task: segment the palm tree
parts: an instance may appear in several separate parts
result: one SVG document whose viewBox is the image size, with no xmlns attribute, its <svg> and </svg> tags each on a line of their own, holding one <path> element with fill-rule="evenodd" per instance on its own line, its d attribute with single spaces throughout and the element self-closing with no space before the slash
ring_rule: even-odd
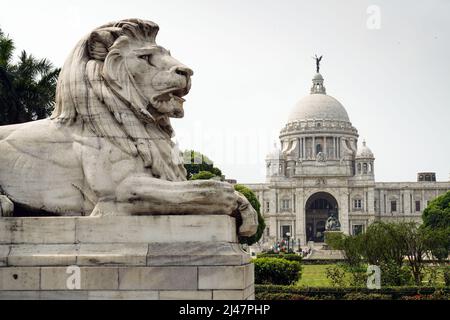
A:
<svg viewBox="0 0 450 320">
<path fill-rule="evenodd" d="M 13 40 L 4 35 L 0 29 L 0 125 L 19 123 L 46 118 L 51 113 L 54 103 L 56 84 L 60 69 L 56 68 L 46 59 L 37 59 L 24 51 L 20 54 L 17 62 L 13 62 L 13 55 L 15 48 Z"/>
</svg>

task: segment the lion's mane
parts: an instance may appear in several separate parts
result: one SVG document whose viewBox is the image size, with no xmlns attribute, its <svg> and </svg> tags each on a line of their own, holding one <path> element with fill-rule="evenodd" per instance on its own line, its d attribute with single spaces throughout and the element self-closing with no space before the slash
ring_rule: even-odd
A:
<svg viewBox="0 0 450 320">
<path fill-rule="evenodd" d="M 142 158 L 145 167 L 151 172 L 154 177 L 172 181 L 182 181 L 186 179 L 186 173 L 180 153 L 172 140 L 173 132 L 169 117 L 156 111 L 147 100 L 139 91 L 119 52 L 119 47 L 131 39 L 139 39 L 154 43 L 159 27 L 153 22 L 134 19 L 130 19 L 112 23 L 99 27 L 81 40 L 73 50 L 62 68 L 58 82 L 56 94 L 56 104 L 51 119 L 65 125 L 69 126 L 79 121 L 91 131 L 94 136 L 108 139 L 112 143 L 131 156 Z"/>
</svg>

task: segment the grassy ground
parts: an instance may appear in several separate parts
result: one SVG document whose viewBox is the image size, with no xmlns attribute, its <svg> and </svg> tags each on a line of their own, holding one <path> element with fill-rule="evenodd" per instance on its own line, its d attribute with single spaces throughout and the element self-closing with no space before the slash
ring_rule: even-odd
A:
<svg viewBox="0 0 450 320">
<path fill-rule="evenodd" d="M 331 282 L 327 279 L 326 274 L 326 268 L 332 265 L 303 265 L 303 270 L 301 280 L 297 284 L 298 286 L 311 287 L 332 287 Z"/>
<path fill-rule="evenodd" d="M 305 287 L 331 287 L 332 284 L 326 275 L 326 268 L 327 268 L 333 265 L 303 265 L 303 270 L 301 280 L 295 285 Z M 440 285 L 444 285 L 443 275 L 439 274 L 437 283 Z M 423 285 L 427 285 L 428 276 L 426 274 L 423 280 Z M 346 279 L 350 279 L 350 273 L 347 273 Z"/>
</svg>

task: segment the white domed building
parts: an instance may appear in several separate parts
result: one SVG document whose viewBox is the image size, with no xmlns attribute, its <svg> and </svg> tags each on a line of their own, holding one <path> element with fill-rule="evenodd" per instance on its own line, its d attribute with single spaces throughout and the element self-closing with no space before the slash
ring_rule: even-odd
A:
<svg viewBox="0 0 450 320">
<path fill-rule="evenodd" d="M 288 118 L 286 126 L 281 130 L 280 137 L 281 148 L 276 147 L 266 156 L 267 170 L 267 180 L 265 184 L 253 184 L 247 185 L 257 193 L 267 224 L 263 240 L 269 244 L 288 238 L 295 240 L 295 247 L 303 246 L 310 242 L 323 243 L 325 230 L 339 230 L 347 234 L 357 234 L 365 231 L 368 225 L 376 220 L 407 220 L 420 221 L 423 210 L 429 201 L 450 189 L 450 182 L 436 182 L 434 173 L 419 173 L 417 182 L 379 183 L 375 181 L 375 156 L 365 142 L 358 144 L 359 137 L 357 129 L 353 126 L 345 108 L 338 100 L 327 94 L 322 75 L 317 72 L 312 80 L 313 84 L 309 95 L 303 98 L 295 105 Z M 339 221 L 338 226 L 330 227 L 330 216 L 336 217 Z"/>
</svg>

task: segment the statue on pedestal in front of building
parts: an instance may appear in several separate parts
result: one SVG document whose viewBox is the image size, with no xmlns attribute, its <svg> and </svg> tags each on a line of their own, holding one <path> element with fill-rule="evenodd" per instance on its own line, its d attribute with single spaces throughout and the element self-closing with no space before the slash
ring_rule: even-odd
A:
<svg viewBox="0 0 450 320">
<path fill-rule="evenodd" d="M 170 119 L 184 117 L 184 97 L 190 92 L 192 70 L 171 56 L 168 50 L 156 44 L 156 38 L 159 28 L 154 22 L 137 19 L 128 19 L 107 24 L 95 29 L 77 44 L 61 71 L 57 85 L 55 109 L 49 119 L 20 124 L 0 127 L 0 216 L 15 216 L 14 205 L 22 210 L 21 215 L 48 216 L 89 216 L 93 217 L 141 215 L 228 215 L 243 220 L 238 232 L 240 236 L 252 236 L 257 232 L 257 213 L 245 197 L 234 190 L 232 184 L 216 181 L 187 181 L 183 160 L 177 146 L 172 140 L 174 133 Z"/>
<path fill-rule="evenodd" d="M 341 225 L 335 213 L 333 213 L 335 212 L 331 213 L 329 218 L 327 219 L 326 224 L 326 231 L 340 231 Z"/>
</svg>

